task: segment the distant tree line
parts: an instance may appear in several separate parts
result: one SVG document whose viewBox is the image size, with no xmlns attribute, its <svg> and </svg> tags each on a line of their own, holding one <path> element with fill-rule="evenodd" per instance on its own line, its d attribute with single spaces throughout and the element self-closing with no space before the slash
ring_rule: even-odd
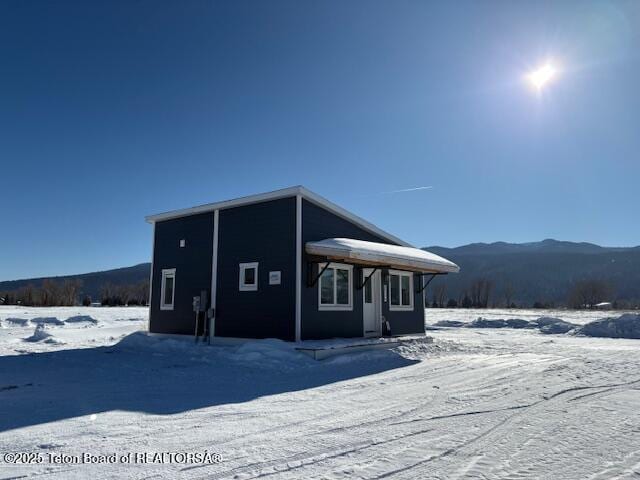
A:
<svg viewBox="0 0 640 480">
<path fill-rule="evenodd" d="M 439 283 L 432 288 L 432 300 L 430 303 L 432 308 L 454 308 L 458 307 L 465 308 L 489 308 L 491 297 L 494 287 L 493 282 L 486 278 L 478 278 L 471 282 L 468 288 L 461 292 L 457 299 L 447 297 L 446 283 Z M 429 305 L 428 298 L 425 304 Z"/>
<path fill-rule="evenodd" d="M 640 300 L 618 300 L 613 286 L 608 282 L 596 279 L 587 279 L 578 281 L 570 288 L 566 304 L 558 305 L 551 301 L 540 299 L 528 304 L 518 304 L 516 300 L 518 292 L 512 283 L 508 281 L 502 283 L 500 290 L 496 289 L 494 281 L 484 277 L 475 279 L 454 298 L 447 295 L 447 287 L 445 282 L 435 284 L 425 295 L 425 306 L 435 308 L 527 308 L 546 309 L 558 306 L 567 306 L 574 309 L 591 309 L 605 302 L 610 302 L 613 309 L 635 309 L 640 308 Z"/>
<path fill-rule="evenodd" d="M 448 295 L 446 282 L 436 283 L 425 292 L 425 305 L 434 308 L 541 308 L 553 308 L 557 306 L 554 302 L 540 299 L 530 304 L 523 304 L 516 301 L 518 291 L 509 281 L 505 282 L 497 289 L 493 280 L 483 277 L 474 280 L 454 298 Z M 82 295 L 82 280 L 67 280 L 60 282 L 50 279 L 45 279 L 40 286 L 28 285 L 14 291 L 0 292 L 0 304 L 7 305 L 42 306 L 72 306 L 80 304 L 88 306 L 95 302 L 89 295 Z M 640 300 L 621 300 L 616 298 L 615 288 L 608 282 L 597 279 L 586 279 L 575 282 L 569 290 L 566 306 L 576 309 L 590 309 L 603 302 L 611 302 L 612 309 L 631 309 L 640 308 Z M 145 280 L 134 284 L 118 285 L 107 283 L 101 287 L 98 300 L 102 306 L 149 305 L 149 281 Z"/>
<path fill-rule="evenodd" d="M 103 306 L 148 305 L 149 301 L 149 281 L 144 280 L 136 284 L 126 285 L 115 285 L 108 283 L 102 286 L 100 293 L 101 299 L 100 301 Z"/>
<path fill-rule="evenodd" d="M 602 302 L 609 301 L 613 298 L 613 287 L 608 283 L 601 280 L 583 280 L 576 283 L 570 290 L 567 303 L 569 307 L 578 309 L 589 308 L 593 308 L 598 304 Z"/>
<path fill-rule="evenodd" d="M 7 305 L 42 306 L 72 306 L 77 304 L 77 301 L 82 284 L 81 280 L 66 280 L 60 283 L 50 279 L 44 279 L 40 287 L 30 284 L 13 291 L 0 293 L 0 303 Z"/>
<path fill-rule="evenodd" d="M 60 282 L 50 279 L 45 279 L 40 286 L 28 285 L 14 291 L 0 292 L 0 304 L 7 305 L 42 306 L 73 306 L 81 304 L 89 307 L 94 301 L 89 295 L 82 295 L 82 280 L 67 280 Z M 119 285 L 105 284 L 100 290 L 100 303 L 107 306 L 124 305 L 147 305 L 149 300 L 149 281 L 143 281 L 138 283 L 129 285 Z"/>
</svg>

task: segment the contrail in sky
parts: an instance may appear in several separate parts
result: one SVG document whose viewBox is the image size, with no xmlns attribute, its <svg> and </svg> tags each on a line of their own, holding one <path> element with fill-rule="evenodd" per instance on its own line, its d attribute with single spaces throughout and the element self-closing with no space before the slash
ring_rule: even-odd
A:
<svg viewBox="0 0 640 480">
<path fill-rule="evenodd" d="M 434 188 L 431 186 L 419 186 L 421 187 L 417 187 L 402 189 L 389 191 L 379 192 L 382 194 L 387 194 L 402 193 L 415 191 L 431 189 Z"/>
</svg>

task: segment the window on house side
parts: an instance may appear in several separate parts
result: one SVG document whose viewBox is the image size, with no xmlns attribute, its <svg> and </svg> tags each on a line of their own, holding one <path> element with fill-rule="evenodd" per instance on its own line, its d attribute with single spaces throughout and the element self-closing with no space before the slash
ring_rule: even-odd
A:
<svg viewBox="0 0 640 480">
<path fill-rule="evenodd" d="M 395 271 L 391 270 L 389 274 L 390 300 L 389 310 L 413 310 L 414 303 L 413 282 L 413 274 L 409 272 Z"/>
<path fill-rule="evenodd" d="M 349 265 L 335 264 L 331 264 L 322 274 L 319 280 L 319 310 L 353 310 L 353 267 Z M 326 265 L 322 264 L 318 266 L 322 270 Z"/>
<path fill-rule="evenodd" d="M 250 263 L 241 263 L 239 266 L 239 291 L 258 291 L 258 262 L 252 262 Z"/>
<path fill-rule="evenodd" d="M 175 268 L 171 269 L 162 269 L 161 295 L 160 310 L 174 310 L 175 288 L 175 283 L 176 269 Z"/>
</svg>

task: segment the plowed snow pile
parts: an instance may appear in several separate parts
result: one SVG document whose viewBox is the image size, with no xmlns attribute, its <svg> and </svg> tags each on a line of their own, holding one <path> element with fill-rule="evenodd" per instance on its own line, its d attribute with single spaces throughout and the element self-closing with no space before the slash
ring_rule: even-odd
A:
<svg viewBox="0 0 640 480">
<path fill-rule="evenodd" d="M 32 335 L 24 339 L 25 341 L 30 342 L 37 342 L 44 341 L 47 343 L 59 343 L 52 337 L 54 336 L 45 329 L 43 324 L 39 324 L 35 329 Z"/>
<path fill-rule="evenodd" d="M 68 344 L 68 348 L 91 347 L 115 342 L 132 332 L 145 328 L 147 322 L 148 308 L 139 307 L 123 308 L 65 307 L 40 308 L 13 306 L 0 306 L 0 355 L 46 351 L 50 349 L 52 344 Z"/>
<path fill-rule="evenodd" d="M 578 330 L 580 334 L 593 337 L 623 338 L 640 339 L 640 315 L 626 314 L 621 316 L 605 318 L 591 322 L 585 325 Z"/>
<path fill-rule="evenodd" d="M 540 329 L 557 321 L 528 322 L 541 318 L 540 312 L 522 311 L 512 317 L 528 323 L 506 321 L 502 328 L 444 328 L 430 332 L 433 344 L 414 339 L 393 350 L 356 353 L 317 362 L 297 352 L 292 344 L 270 339 L 223 347 L 194 344 L 193 340 L 151 336 L 136 332 L 145 327 L 146 309 L 29 309 L 0 307 L 0 453 L 29 452 L 43 457 L 42 463 L 23 465 L 0 463 L 0 478 L 101 479 L 120 478 L 247 479 L 555 479 L 638 479 L 640 468 L 640 340 L 541 334 Z M 93 464 L 85 463 L 52 464 L 47 455 L 112 455 L 202 452 L 220 453 L 221 463 L 191 464 L 168 462 Z M 629 332 L 636 320 L 625 318 L 599 323 L 598 332 Z M 24 341 L 33 335 L 37 317 L 62 321 L 38 325 L 39 331 L 52 335 L 36 341 Z M 547 315 L 579 327 L 597 318 L 563 317 L 560 311 Z M 471 322 L 487 312 L 470 311 L 467 319 L 451 317 L 453 321 Z M 89 316 L 96 321 L 69 321 L 78 316 Z M 61 343 L 45 343 L 50 337 Z M 27 319 L 25 324 L 8 319 Z"/>
<path fill-rule="evenodd" d="M 618 317 L 610 317 L 598 319 L 582 325 L 574 324 L 555 317 L 541 317 L 534 320 L 516 319 L 488 319 L 481 317 L 469 322 L 454 320 L 441 320 L 433 323 L 432 327 L 459 328 L 491 328 L 536 329 L 545 334 L 563 334 L 568 333 L 593 337 L 640 339 L 640 314 L 624 314 Z"/>
</svg>

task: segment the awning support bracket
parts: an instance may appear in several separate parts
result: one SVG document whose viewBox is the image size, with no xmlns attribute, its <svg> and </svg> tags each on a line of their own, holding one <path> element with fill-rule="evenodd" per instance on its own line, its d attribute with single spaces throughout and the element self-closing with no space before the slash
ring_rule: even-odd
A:
<svg viewBox="0 0 640 480">
<path fill-rule="evenodd" d="M 308 272 L 309 272 L 307 284 L 308 287 L 312 287 L 315 286 L 322 275 L 327 269 L 331 264 L 331 262 L 327 262 L 324 267 L 323 267 L 315 278 L 313 278 L 313 267 L 312 269 L 313 264 L 311 263 L 308 264 Z"/>
<path fill-rule="evenodd" d="M 359 291 L 360 290 L 364 288 L 371 279 L 374 274 L 379 268 L 377 266 L 373 268 L 371 273 L 363 280 L 362 284 L 358 286 Z"/>
<path fill-rule="evenodd" d="M 441 275 L 447 275 L 447 273 L 441 272 L 437 273 L 433 273 L 429 279 L 421 288 L 417 289 L 416 293 L 422 293 L 436 276 Z M 423 279 L 425 275 L 421 275 L 421 279 Z"/>
</svg>

